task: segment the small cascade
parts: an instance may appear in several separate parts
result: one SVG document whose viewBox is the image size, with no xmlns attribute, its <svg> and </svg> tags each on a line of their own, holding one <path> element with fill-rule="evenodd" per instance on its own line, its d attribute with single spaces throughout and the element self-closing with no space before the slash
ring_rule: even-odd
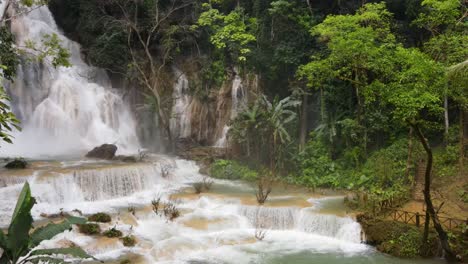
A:
<svg viewBox="0 0 468 264">
<path fill-rule="evenodd" d="M 161 177 L 159 168 L 151 165 L 143 165 L 139 166 L 126 166 L 93 170 L 76 170 L 70 175 L 62 175 L 59 177 L 49 177 L 46 181 L 50 186 L 56 190 L 57 200 L 46 202 L 55 204 L 84 201 L 95 201 L 106 200 L 114 198 L 129 196 L 139 191 L 151 188 Z M 73 190 L 72 194 L 70 196 L 70 190 Z"/>
<path fill-rule="evenodd" d="M 240 207 L 240 214 L 246 217 L 249 221 L 255 228 L 270 229 L 277 229 L 279 230 L 292 229 L 296 226 L 296 222 L 299 210 L 298 208 L 292 207 L 267 207 L 245 206 Z"/>
<path fill-rule="evenodd" d="M 176 73 L 177 80 L 174 86 L 173 95 L 172 95 L 174 102 L 172 109 L 171 117 L 170 122 L 170 128 L 173 135 L 177 138 L 186 138 L 190 137 L 191 133 L 191 113 L 190 109 L 191 97 L 189 94 L 189 83 L 186 75 L 179 70 L 174 68 L 175 75 Z"/>
<path fill-rule="evenodd" d="M 361 226 L 355 221 L 349 217 L 339 217 L 335 215 L 323 214 L 315 213 L 303 208 L 300 212 L 297 223 L 296 228 L 300 230 L 305 232 L 317 234 L 325 236 L 332 237 L 342 240 L 358 243 L 362 242 L 361 241 Z"/>
<path fill-rule="evenodd" d="M 119 153 L 135 153 L 140 146 L 135 131 L 135 121 L 128 107 L 118 93 L 110 87 L 110 82 L 104 71 L 87 65 L 81 58 L 80 48 L 78 44 L 66 38 L 59 30 L 50 11 L 45 5 L 25 15 L 16 17 L 11 20 L 11 30 L 16 37 L 17 46 L 25 46 L 25 41 L 33 41 L 40 50 L 44 36 L 54 34 L 58 36 L 63 46 L 69 50 L 71 55 L 70 60 L 72 66 L 54 68 L 46 58 L 44 62 L 28 62 L 26 58 L 22 58 L 22 63 L 19 65 L 15 82 L 5 86 L 12 99 L 12 109 L 22 122 L 23 131 L 14 133 L 15 140 L 13 145 L 5 145 L 0 151 L 1 156 L 18 156 L 35 157 L 73 155 L 80 155 L 92 148 L 103 143 L 115 143 L 119 148 Z"/>
<path fill-rule="evenodd" d="M 312 208 L 307 208 L 301 209 L 294 207 L 269 207 L 241 206 L 239 213 L 247 218 L 252 226 L 256 228 L 279 230 L 283 230 L 292 229 L 314 234 L 330 237 L 341 240 L 356 243 L 361 243 L 361 225 L 349 217 L 339 217 L 335 215 L 315 213 Z"/>
<path fill-rule="evenodd" d="M 231 109 L 230 118 L 231 120 L 237 117 L 238 113 L 241 112 L 247 103 L 247 94 L 244 87 L 242 80 L 237 71 L 232 84 L 231 93 Z M 230 127 L 226 124 L 223 128 L 221 135 L 216 141 L 214 145 L 216 147 L 225 147 L 227 143 L 227 135 Z"/>
</svg>

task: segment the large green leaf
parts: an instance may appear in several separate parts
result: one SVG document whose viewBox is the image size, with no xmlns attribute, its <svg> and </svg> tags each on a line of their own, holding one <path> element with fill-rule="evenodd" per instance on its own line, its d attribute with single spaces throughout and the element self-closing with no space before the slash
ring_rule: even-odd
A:
<svg viewBox="0 0 468 264">
<path fill-rule="evenodd" d="M 78 247 L 72 247 L 68 248 L 64 248 L 46 249 L 41 249 L 35 250 L 31 252 L 30 256 L 53 255 L 55 254 L 60 255 L 69 255 L 75 257 L 84 259 L 89 258 L 93 258 L 94 260 L 94 257 L 88 254 L 82 249 Z"/>
<path fill-rule="evenodd" d="M 29 246 L 31 248 L 35 247 L 44 240 L 48 240 L 53 238 L 56 235 L 70 229 L 73 224 L 82 224 L 86 223 L 86 219 L 77 217 L 69 216 L 63 222 L 59 223 L 49 223 L 48 225 L 41 227 L 37 229 L 31 234 L 31 238 Z"/>
<path fill-rule="evenodd" d="M 13 260 L 16 261 L 20 257 L 27 253 L 27 249 L 30 237 L 29 236 L 29 231 L 32 226 L 33 220 L 30 212 L 32 207 L 35 203 L 35 199 L 31 195 L 30 188 L 28 182 L 26 182 L 21 192 L 14 211 L 10 225 L 8 231 L 8 247 L 11 251 Z"/>
<path fill-rule="evenodd" d="M 28 260 L 28 263 L 37 264 L 41 263 L 56 264 L 64 264 L 71 263 L 59 258 L 45 257 L 37 257 L 39 258 L 35 258 Z"/>
<path fill-rule="evenodd" d="M 0 248 L 4 249 L 7 248 L 7 242 L 6 237 L 1 229 L 0 230 Z"/>
</svg>

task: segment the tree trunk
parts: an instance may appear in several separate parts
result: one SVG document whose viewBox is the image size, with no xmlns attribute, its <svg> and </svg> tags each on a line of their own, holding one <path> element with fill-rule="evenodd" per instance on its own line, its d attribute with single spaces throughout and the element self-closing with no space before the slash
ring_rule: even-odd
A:
<svg viewBox="0 0 468 264">
<path fill-rule="evenodd" d="M 304 93 L 303 97 L 301 113 L 300 132 L 300 137 L 299 141 L 300 145 L 299 144 L 300 150 L 303 150 L 305 146 L 306 142 L 307 134 L 307 120 L 308 114 L 307 116 L 308 99 L 308 95 Z"/>
<path fill-rule="evenodd" d="M 413 127 L 410 127 L 409 133 L 408 136 L 408 154 L 406 168 L 406 178 L 409 179 L 410 177 L 410 172 L 412 160 L 413 142 Z"/>
<path fill-rule="evenodd" d="M 448 144 L 449 126 L 449 121 L 448 104 L 448 98 L 446 94 L 444 97 L 444 133 L 444 141 L 447 145 Z"/>
<path fill-rule="evenodd" d="M 430 190 L 431 178 L 431 174 L 433 161 L 433 157 L 432 150 L 428 142 L 424 136 L 420 128 L 417 124 L 412 123 L 411 125 L 414 129 L 419 139 L 425 150 L 427 155 L 427 159 L 425 175 L 424 198 L 426 206 L 426 217 L 428 214 L 432 218 L 433 224 L 435 229 L 438 234 L 441 245 L 444 251 L 444 256 L 448 262 L 456 261 L 456 256 L 451 249 L 448 241 L 448 237 L 441 224 L 435 211 L 431 198 Z M 430 220 L 426 218 L 426 223 Z M 427 240 L 423 241 L 426 242 Z"/>
</svg>

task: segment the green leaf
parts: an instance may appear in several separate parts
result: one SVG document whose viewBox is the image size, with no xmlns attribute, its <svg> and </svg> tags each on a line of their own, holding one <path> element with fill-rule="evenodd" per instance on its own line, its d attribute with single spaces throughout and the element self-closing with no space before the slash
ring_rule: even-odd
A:
<svg viewBox="0 0 468 264">
<path fill-rule="evenodd" d="M 29 231 L 32 226 L 33 220 L 30 212 L 32 207 L 35 203 L 35 199 L 31 195 L 30 188 L 28 182 L 26 182 L 21 192 L 18 200 L 13 214 L 11 223 L 8 230 L 8 248 L 12 251 L 13 259 L 15 260 L 27 253 L 26 249 L 28 245 L 29 239 Z"/>
<path fill-rule="evenodd" d="M 63 264 L 70 263 L 72 262 L 68 262 L 62 259 L 49 257 L 37 257 L 39 258 L 35 258 L 28 260 L 28 263 L 37 264 L 41 263 L 56 264 Z"/>
<path fill-rule="evenodd" d="M 0 248 L 6 248 L 7 246 L 7 241 L 5 236 L 2 230 L 0 228 Z"/>
<path fill-rule="evenodd" d="M 32 256 L 49 255 L 58 254 L 63 255 L 67 255 L 75 257 L 84 259 L 89 258 L 93 258 L 94 260 L 94 257 L 88 254 L 82 249 L 78 247 L 72 247 L 68 248 L 64 248 L 46 249 L 40 249 L 32 251 L 30 255 Z"/>
<path fill-rule="evenodd" d="M 43 227 L 36 229 L 31 235 L 30 248 L 36 247 L 38 245 L 44 240 L 47 240 L 52 238 L 56 235 L 65 231 L 71 228 L 73 224 L 82 224 L 86 223 L 86 219 L 77 217 L 69 216 L 66 220 L 58 224 L 54 223 L 50 223 Z"/>
</svg>

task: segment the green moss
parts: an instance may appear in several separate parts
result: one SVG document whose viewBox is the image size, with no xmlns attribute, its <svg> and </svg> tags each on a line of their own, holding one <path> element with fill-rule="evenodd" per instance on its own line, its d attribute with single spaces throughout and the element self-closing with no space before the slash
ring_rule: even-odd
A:
<svg viewBox="0 0 468 264">
<path fill-rule="evenodd" d="M 99 225 L 94 223 L 88 223 L 86 224 L 79 224 L 78 227 L 79 228 L 79 232 L 88 235 L 95 235 L 100 233 L 101 231 Z"/>
<path fill-rule="evenodd" d="M 111 238 L 122 237 L 122 235 L 123 235 L 121 231 L 114 228 L 112 228 L 108 230 L 103 233 L 104 236 Z"/>
<path fill-rule="evenodd" d="M 241 180 L 253 181 L 258 178 L 258 172 L 240 164 L 238 162 L 230 160 L 224 160 L 220 159 L 215 161 L 211 168 L 210 173 L 212 177 L 221 179 L 238 180 L 243 179 Z"/>
<path fill-rule="evenodd" d="M 111 222 L 111 216 L 107 214 L 103 213 L 97 213 L 95 214 L 94 214 L 89 217 L 88 216 L 88 221 L 94 222 L 107 223 Z"/>
<path fill-rule="evenodd" d="M 136 239 L 132 236 L 126 236 L 122 238 L 123 244 L 126 247 L 131 247 L 135 246 L 136 242 Z"/>
</svg>

